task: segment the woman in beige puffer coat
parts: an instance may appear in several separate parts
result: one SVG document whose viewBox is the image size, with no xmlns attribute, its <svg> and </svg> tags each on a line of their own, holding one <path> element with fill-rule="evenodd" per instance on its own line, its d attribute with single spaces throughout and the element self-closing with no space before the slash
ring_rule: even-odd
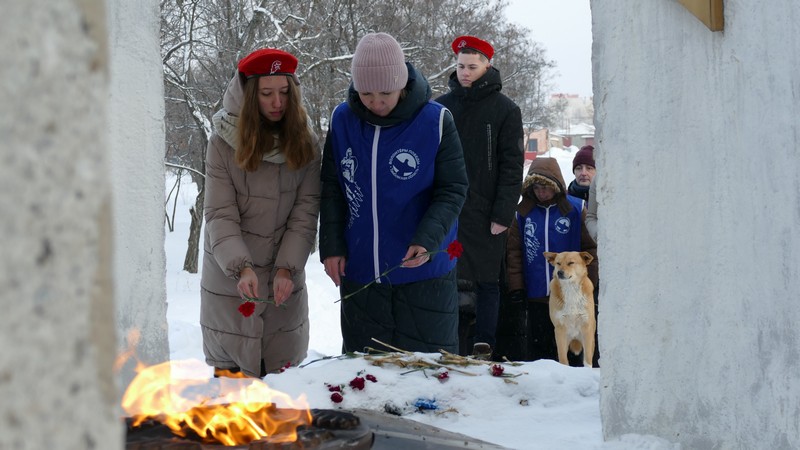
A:
<svg viewBox="0 0 800 450">
<path fill-rule="evenodd" d="M 261 49 L 239 61 L 238 71 L 229 84 L 223 98 L 223 109 L 212 117 L 215 131 L 209 141 L 206 157 L 204 258 L 201 282 L 201 323 L 205 361 L 215 368 L 215 376 L 238 372 L 260 378 L 289 364 L 296 365 L 305 358 L 309 339 L 308 303 L 304 266 L 315 244 L 320 200 L 320 158 L 317 139 L 309 129 L 295 72 L 297 61 L 291 54 L 273 49 Z M 258 300 L 241 309 L 248 299 Z"/>
</svg>

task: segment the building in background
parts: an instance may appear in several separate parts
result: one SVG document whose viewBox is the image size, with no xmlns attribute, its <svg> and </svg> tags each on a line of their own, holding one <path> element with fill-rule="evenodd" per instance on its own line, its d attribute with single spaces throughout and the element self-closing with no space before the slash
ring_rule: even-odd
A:
<svg viewBox="0 0 800 450">
<path fill-rule="evenodd" d="M 582 97 L 576 94 L 557 93 L 552 95 L 548 103 L 549 106 L 553 106 L 556 111 L 559 111 L 554 128 L 569 129 L 571 125 L 582 123 L 592 124 L 594 119 L 593 97 Z"/>
<path fill-rule="evenodd" d="M 567 128 L 561 129 L 555 129 L 551 130 L 551 141 L 554 145 L 552 146 L 565 147 L 575 146 L 579 148 L 585 145 L 594 145 L 595 143 L 594 139 L 595 129 L 594 125 L 589 123 L 579 122 L 580 123 L 570 124 Z M 554 141 L 554 137 L 560 139 L 560 142 Z"/>
<path fill-rule="evenodd" d="M 554 127 L 528 130 L 525 137 L 524 146 L 526 160 L 532 160 L 538 155 L 544 154 L 552 147 L 562 148 L 574 146 L 578 148 L 585 145 L 595 145 L 594 135 L 595 129 L 593 122 L 594 110 L 592 97 L 581 97 L 576 94 L 552 94 L 548 105 L 558 112 Z"/>
</svg>

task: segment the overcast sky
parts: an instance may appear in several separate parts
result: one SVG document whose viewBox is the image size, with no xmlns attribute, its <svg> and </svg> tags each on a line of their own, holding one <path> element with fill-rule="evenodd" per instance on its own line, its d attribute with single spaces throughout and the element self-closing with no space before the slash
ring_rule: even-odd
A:
<svg viewBox="0 0 800 450">
<path fill-rule="evenodd" d="M 592 42 L 590 0 L 509 0 L 507 13 L 510 20 L 529 29 L 531 38 L 543 46 L 549 59 L 554 60 L 557 65 L 554 75 L 554 93 L 578 94 L 584 96 L 592 96 L 591 59 L 591 46 Z"/>
</svg>

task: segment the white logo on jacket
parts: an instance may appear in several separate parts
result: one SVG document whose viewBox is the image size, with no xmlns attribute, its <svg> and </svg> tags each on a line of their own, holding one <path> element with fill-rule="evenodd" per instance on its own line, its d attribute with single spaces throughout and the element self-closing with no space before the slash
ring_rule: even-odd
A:
<svg viewBox="0 0 800 450">
<path fill-rule="evenodd" d="M 525 251 L 525 257 L 528 263 L 533 262 L 541 247 L 541 244 L 535 236 L 537 224 L 529 218 L 526 218 L 524 225 L 524 238 L 525 243 L 524 247 Z"/>
<path fill-rule="evenodd" d="M 571 226 L 571 220 L 567 217 L 561 217 L 556 220 L 555 225 L 555 229 L 558 233 L 563 234 L 568 234 L 570 230 Z"/>
<path fill-rule="evenodd" d="M 340 162 L 340 169 L 344 183 L 345 193 L 349 207 L 350 216 L 348 222 L 348 229 L 352 226 L 356 217 L 359 217 L 359 212 L 364 196 L 362 191 L 355 181 L 355 173 L 358 167 L 358 162 L 352 153 L 352 149 L 348 148 L 344 156 Z"/>
<path fill-rule="evenodd" d="M 417 154 L 411 150 L 407 149 L 397 149 L 392 155 L 389 160 L 391 174 L 401 180 L 408 180 L 414 177 L 419 171 L 419 166 L 420 162 Z"/>
</svg>

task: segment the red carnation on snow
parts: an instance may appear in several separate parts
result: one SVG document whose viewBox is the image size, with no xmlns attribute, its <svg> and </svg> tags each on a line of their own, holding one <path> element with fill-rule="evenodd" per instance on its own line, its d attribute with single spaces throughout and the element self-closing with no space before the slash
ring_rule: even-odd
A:
<svg viewBox="0 0 800 450">
<path fill-rule="evenodd" d="M 254 313 L 255 309 L 255 303 L 250 301 L 245 301 L 239 305 L 238 310 L 244 317 L 248 317 L 252 315 Z"/>
<path fill-rule="evenodd" d="M 436 377 L 440 382 L 444 382 L 448 380 L 449 379 L 449 375 L 448 371 L 444 371 L 437 374 Z"/>
<path fill-rule="evenodd" d="M 363 377 L 359 377 L 357 376 L 349 382 L 349 386 L 354 389 L 361 390 L 363 390 L 365 386 L 365 380 Z"/>
<path fill-rule="evenodd" d="M 356 377 L 349 381 L 349 387 L 354 390 L 361 390 L 365 389 L 366 380 L 369 380 L 370 382 L 377 383 L 377 378 L 371 374 L 367 374 L 362 377 L 364 370 L 358 372 Z M 331 401 L 335 403 L 339 403 L 343 401 L 343 397 L 345 385 L 333 385 L 329 383 L 324 383 L 329 392 L 333 392 L 330 396 Z"/>
<path fill-rule="evenodd" d="M 498 364 L 495 364 L 491 366 L 491 372 L 492 376 L 499 377 L 503 375 L 504 371 L 504 367 Z"/>
</svg>

